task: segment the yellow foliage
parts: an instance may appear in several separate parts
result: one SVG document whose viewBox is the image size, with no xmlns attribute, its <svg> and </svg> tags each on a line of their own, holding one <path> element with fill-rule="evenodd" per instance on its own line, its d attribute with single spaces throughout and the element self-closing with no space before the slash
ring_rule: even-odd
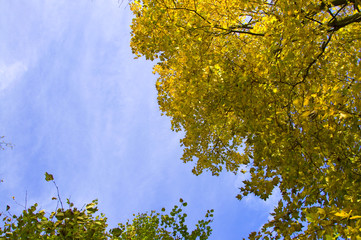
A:
<svg viewBox="0 0 361 240">
<path fill-rule="evenodd" d="M 239 173 L 246 164 L 251 175 L 242 188 L 239 197 L 252 193 L 266 200 L 276 186 L 282 191 L 283 206 L 275 208 L 274 219 L 268 222 L 260 232 L 250 237 L 272 236 L 314 239 L 318 238 L 359 237 L 361 226 L 361 160 L 361 120 L 361 65 L 361 15 L 356 1 L 336 0 L 323 1 L 317 0 L 279 0 L 275 1 L 255 0 L 137 0 L 130 5 L 135 17 L 132 23 L 132 38 L 131 45 L 134 54 L 156 61 L 154 71 L 159 77 L 156 84 L 160 109 L 171 118 L 173 131 L 184 131 L 185 136 L 181 141 L 184 151 L 182 161 L 187 162 L 196 161 L 193 171 L 197 175 L 205 170 L 217 175 L 223 170 Z M 344 212 L 351 215 L 345 218 L 338 216 Z"/>
</svg>

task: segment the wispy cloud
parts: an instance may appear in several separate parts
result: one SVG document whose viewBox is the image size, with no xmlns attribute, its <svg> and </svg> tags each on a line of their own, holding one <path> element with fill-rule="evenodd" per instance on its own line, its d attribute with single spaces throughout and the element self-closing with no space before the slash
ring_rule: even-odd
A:
<svg viewBox="0 0 361 240">
<path fill-rule="evenodd" d="M 170 131 L 169 119 L 160 116 L 156 100 L 155 77 L 151 74 L 152 64 L 141 59 L 134 60 L 129 47 L 129 27 L 131 15 L 127 6 L 119 6 L 118 1 L 83 0 L 75 1 L 54 1 L 32 0 L 28 1 L 0 1 L 0 51 L 0 70 L 5 80 L 0 83 L 0 109 L 0 134 L 8 136 L 15 145 L 14 150 L 2 152 L 0 174 L 5 180 L 4 188 L 0 188 L 0 208 L 6 198 L 15 195 L 22 199 L 28 189 L 29 202 L 39 202 L 43 208 L 51 205 L 50 198 L 56 194 L 52 185 L 44 181 L 44 171 L 53 173 L 64 198 L 71 197 L 79 206 L 98 197 L 102 210 L 113 224 L 131 217 L 134 212 L 171 207 L 182 197 L 189 202 L 189 210 L 193 220 L 203 217 L 206 209 L 215 208 L 218 217 L 215 228 L 215 238 L 231 239 L 242 231 L 241 225 L 243 216 L 251 216 L 245 204 L 234 199 L 238 191 L 234 184 L 238 176 L 225 173 L 218 177 L 212 177 L 207 173 L 201 176 L 191 175 L 191 164 L 184 164 L 180 161 L 181 151 L 179 144 L 180 135 Z M 259 212 L 268 207 L 260 204 Z"/>
<path fill-rule="evenodd" d="M 0 91 L 4 90 L 13 84 L 17 79 L 21 78 L 23 74 L 27 71 L 27 66 L 20 61 L 14 63 L 6 65 L 7 64 L 1 64 L 0 62 Z"/>
</svg>

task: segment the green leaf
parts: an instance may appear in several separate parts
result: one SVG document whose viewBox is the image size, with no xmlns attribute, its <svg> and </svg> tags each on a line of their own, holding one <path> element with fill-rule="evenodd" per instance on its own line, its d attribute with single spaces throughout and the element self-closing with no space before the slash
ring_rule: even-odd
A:
<svg viewBox="0 0 361 240">
<path fill-rule="evenodd" d="M 307 221 L 311 222 L 311 223 L 315 221 L 316 217 L 315 219 L 315 214 L 313 213 L 306 213 L 306 217 Z"/>
<path fill-rule="evenodd" d="M 46 172 L 45 173 L 45 180 L 48 182 L 54 180 L 54 179 L 53 175 Z"/>
<path fill-rule="evenodd" d="M 112 234 L 116 237 L 118 237 L 122 234 L 122 230 L 118 227 L 119 228 L 115 228 L 111 230 Z"/>
<path fill-rule="evenodd" d="M 64 212 L 58 212 L 56 215 L 56 217 L 59 221 L 60 220 L 64 219 L 65 216 Z"/>
</svg>

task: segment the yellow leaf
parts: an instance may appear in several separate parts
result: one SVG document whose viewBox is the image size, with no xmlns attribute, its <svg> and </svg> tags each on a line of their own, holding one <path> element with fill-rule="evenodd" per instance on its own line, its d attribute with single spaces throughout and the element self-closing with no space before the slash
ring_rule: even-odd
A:
<svg viewBox="0 0 361 240">
<path fill-rule="evenodd" d="M 349 217 L 349 214 L 347 212 L 343 211 L 339 212 L 338 212 L 333 215 L 343 218 L 345 218 Z"/>
</svg>

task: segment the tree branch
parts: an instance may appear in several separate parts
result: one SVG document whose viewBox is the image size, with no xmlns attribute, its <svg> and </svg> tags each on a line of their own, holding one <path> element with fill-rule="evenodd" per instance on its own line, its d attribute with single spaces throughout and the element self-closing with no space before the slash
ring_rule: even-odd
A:
<svg viewBox="0 0 361 240">
<path fill-rule="evenodd" d="M 355 13 L 355 14 L 336 20 L 338 19 L 335 19 L 328 24 L 333 29 L 330 31 L 336 31 L 341 28 L 346 26 L 352 23 L 359 22 L 361 22 L 361 13 Z"/>
</svg>

